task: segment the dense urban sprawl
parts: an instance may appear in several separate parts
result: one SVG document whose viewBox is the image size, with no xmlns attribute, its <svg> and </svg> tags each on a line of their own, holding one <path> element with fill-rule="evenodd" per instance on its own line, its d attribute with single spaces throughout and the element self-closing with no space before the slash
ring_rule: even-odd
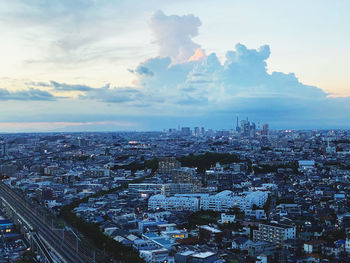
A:
<svg viewBox="0 0 350 263">
<path fill-rule="evenodd" d="M 208 130 L 197 127 L 193 129 L 186 127 L 157 132 L 55 133 L 25 134 L 1 134 L 0 153 L 0 171 L 2 182 L 51 215 L 57 221 L 69 226 L 72 231 L 83 238 L 117 262 L 177 262 L 181 263 L 260 262 L 350 262 L 350 197 L 350 130 L 270 130 L 266 123 L 261 128 L 246 120 L 242 120 L 235 130 Z M 30 245 L 11 220 L 0 217 L 0 260 L 18 259 L 30 251 Z"/>
</svg>

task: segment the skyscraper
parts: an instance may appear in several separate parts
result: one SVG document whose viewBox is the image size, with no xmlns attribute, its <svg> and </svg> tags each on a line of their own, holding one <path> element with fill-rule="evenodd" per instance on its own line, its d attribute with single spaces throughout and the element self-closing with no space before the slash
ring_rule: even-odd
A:
<svg viewBox="0 0 350 263">
<path fill-rule="evenodd" d="M 191 135 L 191 129 L 188 127 L 182 127 L 181 130 L 181 134 L 185 136 L 187 136 Z"/>
<path fill-rule="evenodd" d="M 199 127 L 195 127 L 194 130 L 194 134 L 195 136 L 199 136 L 200 134 L 200 128 Z"/>
<path fill-rule="evenodd" d="M 256 131 L 256 125 L 253 121 L 250 126 L 250 137 L 255 137 Z"/>
<path fill-rule="evenodd" d="M 240 132 L 241 128 L 240 130 L 239 123 L 239 119 L 237 115 L 236 120 L 236 131 L 239 132 Z"/>
<path fill-rule="evenodd" d="M 263 128 L 261 134 L 267 136 L 268 135 L 269 125 L 267 124 L 263 124 Z"/>
<path fill-rule="evenodd" d="M 248 118 L 245 120 L 241 120 L 241 123 L 240 132 L 242 136 L 247 136 L 247 138 L 250 134 L 250 124 L 248 120 Z"/>
</svg>

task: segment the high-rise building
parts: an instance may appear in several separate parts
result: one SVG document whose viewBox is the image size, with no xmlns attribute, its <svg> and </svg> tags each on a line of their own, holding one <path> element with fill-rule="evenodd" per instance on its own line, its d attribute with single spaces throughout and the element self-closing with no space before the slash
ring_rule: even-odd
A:
<svg viewBox="0 0 350 263">
<path fill-rule="evenodd" d="M 263 124 L 263 128 L 261 134 L 267 136 L 269 131 L 269 125 L 267 124 Z"/>
<path fill-rule="evenodd" d="M 241 128 L 240 130 L 239 123 L 239 119 L 237 115 L 236 120 L 236 131 L 239 132 L 240 132 Z"/>
<path fill-rule="evenodd" d="M 181 130 L 181 134 L 185 136 L 187 136 L 191 135 L 191 131 L 190 127 L 182 127 Z"/>
<path fill-rule="evenodd" d="M 194 134 L 195 136 L 199 136 L 200 134 L 200 128 L 199 127 L 195 127 L 194 130 Z"/>
<path fill-rule="evenodd" d="M 200 185 L 201 183 L 201 182 L 197 177 L 195 168 L 182 167 L 174 170 L 173 169 L 173 174 L 172 179 L 174 183 L 180 183 L 182 184 L 191 183 L 195 185 Z"/>
<path fill-rule="evenodd" d="M 248 120 L 248 117 L 247 120 L 241 120 L 241 125 L 240 132 L 242 136 L 247 136 L 247 138 L 250 134 L 250 124 Z"/>
<path fill-rule="evenodd" d="M 250 126 L 250 137 L 255 137 L 256 131 L 256 125 L 253 121 Z"/>
</svg>

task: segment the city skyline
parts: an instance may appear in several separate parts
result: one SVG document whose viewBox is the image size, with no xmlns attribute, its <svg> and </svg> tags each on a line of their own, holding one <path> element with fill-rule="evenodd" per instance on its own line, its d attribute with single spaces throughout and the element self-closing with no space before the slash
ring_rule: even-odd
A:
<svg viewBox="0 0 350 263">
<path fill-rule="evenodd" d="M 269 123 L 272 129 L 326 129 L 349 128 L 350 92 L 346 62 L 350 59 L 347 10 L 350 6 L 346 1 L 339 1 L 335 4 L 328 1 L 287 1 L 282 5 L 276 1 L 259 2 L 221 1 L 217 3 L 190 1 L 173 3 L 169 1 L 151 1 L 146 3 L 133 1 L 18 1 L 0 1 L 0 15 L 3 40 L 0 46 L 2 60 L 0 64 L 0 132 L 160 130 L 178 125 L 189 126 L 202 126 L 215 129 L 235 129 L 235 115 L 246 116 Z"/>
<path fill-rule="evenodd" d="M 350 0 L 344 0 L 249 0 L 177 0 L 0 0 L 0 262 L 114 263 L 197 263 L 350 262 L 350 73 L 348 65 L 350 58 Z"/>
</svg>

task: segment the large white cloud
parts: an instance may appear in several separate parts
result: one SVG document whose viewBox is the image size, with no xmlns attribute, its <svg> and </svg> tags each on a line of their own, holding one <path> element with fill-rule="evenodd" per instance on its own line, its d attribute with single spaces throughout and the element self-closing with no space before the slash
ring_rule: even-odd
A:
<svg viewBox="0 0 350 263">
<path fill-rule="evenodd" d="M 129 120 L 129 116 L 134 120 L 151 123 L 153 129 L 164 128 L 175 123 L 180 124 L 204 125 L 216 128 L 232 128 L 235 115 L 249 116 L 253 119 L 271 122 L 272 126 L 289 128 L 298 127 L 345 127 L 350 120 L 350 98 L 331 98 L 322 90 L 316 87 L 303 84 L 293 73 L 267 72 L 267 62 L 271 53 L 270 47 L 266 45 L 251 49 L 242 44 L 236 44 L 232 50 L 227 51 L 224 61 L 220 61 L 215 53 L 207 55 L 200 45 L 191 40 L 198 35 L 198 29 L 201 24 L 200 20 L 193 15 L 178 16 L 174 15 L 167 16 L 162 11 L 158 11 L 151 17 L 150 26 L 155 38 L 155 42 L 159 47 L 159 54 L 142 62 L 134 69 L 128 70 L 135 75 L 134 85 L 130 87 L 113 87 L 106 85 L 100 88 L 93 87 L 83 84 L 70 84 L 53 81 L 47 83 L 39 82 L 29 83 L 28 87 L 40 87 L 40 90 L 32 89 L 27 93 L 10 93 L 6 90 L 0 90 L 0 100 L 19 100 L 25 97 L 29 100 L 61 100 L 50 93 L 56 94 L 71 92 L 78 92 L 77 101 L 83 105 L 92 101 L 97 105 L 108 105 L 109 112 L 105 114 L 104 120 L 120 118 Z M 78 117 L 88 121 L 95 116 L 101 119 L 104 113 L 100 112 L 98 116 L 93 114 L 95 109 L 86 109 L 81 113 L 77 113 Z M 60 115 L 61 121 L 65 117 Z"/>
<path fill-rule="evenodd" d="M 294 74 L 287 74 L 279 72 L 268 73 L 266 61 L 270 55 L 270 49 L 268 45 L 263 46 L 258 49 L 249 49 L 242 44 L 237 44 L 234 50 L 227 52 L 225 61 L 222 65 L 214 53 L 199 61 L 190 61 L 179 64 L 171 64 L 171 58 L 152 58 L 140 64 L 135 71 L 139 87 L 148 93 L 152 93 L 166 97 L 170 96 L 175 101 L 179 98 L 194 95 L 194 103 L 198 101 L 198 96 L 206 96 L 206 101 L 215 103 L 225 100 L 237 98 L 249 98 L 253 97 L 264 98 L 296 98 L 325 99 L 326 95 L 321 89 L 314 87 L 305 85 L 300 82 Z M 148 72 L 148 75 L 142 72 Z M 140 73 L 141 67 L 143 71 Z"/>
<path fill-rule="evenodd" d="M 337 123 L 344 127 L 341 122 L 349 121 L 350 98 L 333 98 L 319 88 L 301 83 L 294 73 L 267 72 L 267 60 L 270 56 L 270 48 L 267 44 L 257 49 L 250 49 L 242 44 L 237 44 L 233 50 L 227 51 L 225 61 L 221 63 L 214 52 L 199 60 L 177 63 L 170 57 L 161 57 L 151 58 L 141 63 L 136 70 L 138 88 L 145 91 L 149 97 L 163 98 L 167 108 L 172 107 L 182 113 L 181 109 L 189 109 L 192 114 L 200 115 L 204 119 L 216 126 L 219 119 L 226 123 L 237 113 L 243 115 L 249 115 L 256 119 L 271 121 L 275 123 L 283 123 L 284 127 L 306 127 L 312 125 L 316 127 L 328 127 Z M 144 74 L 139 72 L 140 67 L 145 72 L 151 72 L 151 74 Z"/>
<path fill-rule="evenodd" d="M 163 57 L 170 57 L 173 63 L 181 63 L 188 60 L 200 46 L 193 41 L 192 38 L 198 35 L 198 29 L 202 22 L 198 18 L 191 14 L 182 16 L 174 15 L 167 16 L 161 11 L 157 11 L 152 15 L 150 22 L 150 27 L 154 35 L 155 39 L 155 43 L 159 45 L 159 55 Z"/>
</svg>

